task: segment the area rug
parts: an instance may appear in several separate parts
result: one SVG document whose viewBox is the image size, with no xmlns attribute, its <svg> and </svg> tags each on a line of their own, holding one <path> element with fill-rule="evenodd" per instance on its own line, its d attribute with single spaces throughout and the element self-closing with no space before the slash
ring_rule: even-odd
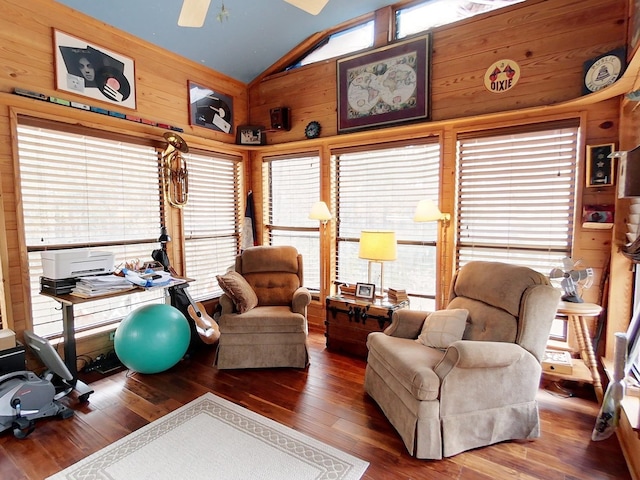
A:
<svg viewBox="0 0 640 480">
<path fill-rule="evenodd" d="M 368 467 L 368 463 L 292 429 L 212 394 L 208 393 L 134 432 L 49 478 L 53 480 L 92 479 L 119 480 L 143 479 L 164 480 L 187 479 L 250 480 L 358 480 Z"/>
</svg>

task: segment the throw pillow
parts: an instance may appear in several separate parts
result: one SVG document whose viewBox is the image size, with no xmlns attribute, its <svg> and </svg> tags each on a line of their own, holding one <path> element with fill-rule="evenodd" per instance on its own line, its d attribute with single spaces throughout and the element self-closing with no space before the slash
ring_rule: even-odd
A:
<svg viewBox="0 0 640 480">
<path fill-rule="evenodd" d="M 233 270 L 223 275 L 217 275 L 216 277 L 221 288 L 233 301 L 237 311 L 240 313 L 244 313 L 256 307 L 258 303 L 258 299 L 253 289 L 241 275 Z"/>
<path fill-rule="evenodd" d="M 420 334 L 418 338 L 420 342 L 427 346 L 439 349 L 447 349 L 451 343 L 462 339 L 464 332 L 469 311 L 465 309 L 450 309 L 448 310 L 442 310 L 434 312 L 428 315 L 425 320 Z"/>
</svg>

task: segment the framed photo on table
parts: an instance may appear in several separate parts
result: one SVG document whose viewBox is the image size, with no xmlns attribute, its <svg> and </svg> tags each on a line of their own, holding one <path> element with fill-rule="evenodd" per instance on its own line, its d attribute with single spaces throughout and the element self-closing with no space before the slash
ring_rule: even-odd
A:
<svg viewBox="0 0 640 480">
<path fill-rule="evenodd" d="M 593 145 L 586 146 L 586 187 L 601 187 L 614 185 L 614 167 L 615 159 L 609 156 L 615 151 L 615 143 L 609 143 L 611 144 Z"/>
<path fill-rule="evenodd" d="M 136 108 L 135 71 L 134 61 L 130 58 L 84 40 L 72 36 L 54 29 L 54 44 L 56 89 L 80 95 L 90 98 L 133 109 Z"/>
<path fill-rule="evenodd" d="M 375 294 L 376 288 L 375 284 L 363 283 L 357 283 L 356 285 L 355 296 L 357 299 L 361 299 L 373 302 L 375 298 Z"/>
<path fill-rule="evenodd" d="M 429 118 L 429 88 L 431 41 L 430 34 L 415 39 L 399 42 L 368 52 L 354 55 L 337 61 L 338 133 L 390 124 Z"/>
</svg>

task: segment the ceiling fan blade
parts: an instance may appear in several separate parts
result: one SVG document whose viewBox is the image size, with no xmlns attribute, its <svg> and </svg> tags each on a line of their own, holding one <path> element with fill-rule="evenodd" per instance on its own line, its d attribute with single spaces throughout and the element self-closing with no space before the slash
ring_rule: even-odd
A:
<svg viewBox="0 0 640 480">
<path fill-rule="evenodd" d="M 299 8 L 312 15 L 318 15 L 322 10 L 328 2 L 330 0 L 285 0 L 286 2 Z"/>
<path fill-rule="evenodd" d="M 203 26 L 211 0 L 184 0 L 178 21 L 178 25 L 184 27 L 192 27 L 197 28 Z"/>
</svg>

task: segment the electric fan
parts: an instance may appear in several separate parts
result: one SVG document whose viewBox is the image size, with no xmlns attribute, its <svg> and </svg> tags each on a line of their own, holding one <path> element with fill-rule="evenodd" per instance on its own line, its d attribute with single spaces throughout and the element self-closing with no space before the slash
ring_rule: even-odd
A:
<svg viewBox="0 0 640 480">
<path fill-rule="evenodd" d="M 584 266 L 581 260 L 575 261 L 568 257 L 563 259 L 563 268 L 553 268 L 549 275 L 551 280 L 561 279 L 560 284 L 565 293 L 562 297 L 562 300 L 574 303 L 583 303 L 584 301 L 579 294 L 578 289 L 581 291 L 592 286 L 594 273 L 592 268 Z"/>
</svg>

